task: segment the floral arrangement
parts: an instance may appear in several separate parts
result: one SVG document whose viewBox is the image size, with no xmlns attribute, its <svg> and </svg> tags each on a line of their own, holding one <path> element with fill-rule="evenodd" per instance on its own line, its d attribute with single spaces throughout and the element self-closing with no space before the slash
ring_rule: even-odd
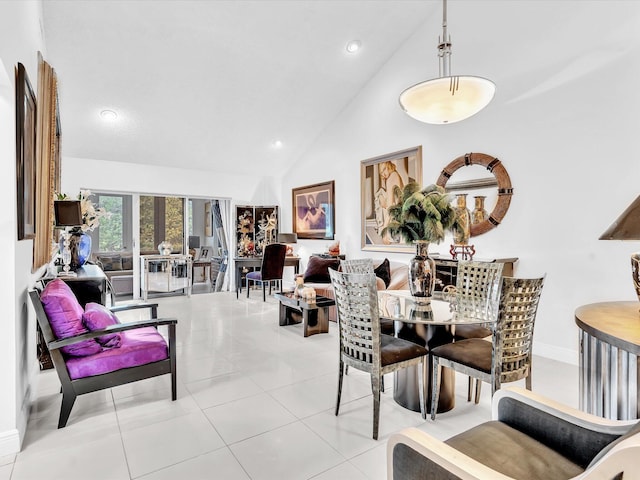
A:
<svg viewBox="0 0 640 480">
<path fill-rule="evenodd" d="M 107 218 L 111 215 L 105 208 L 95 206 L 93 202 L 90 198 L 92 194 L 90 190 L 81 190 L 77 198 L 80 202 L 83 223 L 80 227 L 83 233 L 94 230 L 100 223 L 100 218 L 104 217 Z M 71 198 L 65 193 L 55 193 L 56 200 L 68 200 Z"/>
</svg>

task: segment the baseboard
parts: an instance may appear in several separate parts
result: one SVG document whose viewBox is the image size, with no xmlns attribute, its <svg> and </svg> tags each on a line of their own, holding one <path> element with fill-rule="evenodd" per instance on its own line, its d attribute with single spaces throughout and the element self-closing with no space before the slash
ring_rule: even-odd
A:
<svg viewBox="0 0 640 480">
<path fill-rule="evenodd" d="M 20 435 L 18 429 L 14 429 L 4 432 L 0 432 L 0 457 L 9 455 L 16 454 L 20 451 Z"/>
<path fill-rule="evenodd" d="M 573 365 L 579 365 L 579 355 L 577 351 L 570 349 L 542 343 L 534 343 L 533 348 L 533 354 L 536 355 Z"/>
</svg>

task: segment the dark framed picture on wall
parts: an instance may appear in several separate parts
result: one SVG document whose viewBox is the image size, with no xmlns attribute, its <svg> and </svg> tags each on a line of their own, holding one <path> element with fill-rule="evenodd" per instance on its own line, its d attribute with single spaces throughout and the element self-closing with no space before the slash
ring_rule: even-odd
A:
<svg viewBox="0 0 640 480">
<path fill-rule="evenodd" d="M 407 149 L 365 160 L 361 162 L 361 245 L 363 250 L 395 252 L 414 252 L 416 248 L 404 243 L 401 239 L 382 234 L 382 230 L 389 224 L 388 208 L 400 201 L 396 191 L 403 188 L 408 182 L 415 182 L 422 185 L 422 146 Z"/>
<path fill-rule="evenodd" d="M 299 239 L 312 239 L 333 240 L 335 227 L 335 188 L 334 181 L 330 181 L 292 189 L 293 221 L 293 231 Z"/>
<path fill-rule="evenodd" d="M 23 64 L 18 63 L 16 70 L 16 168 L 17 190 L 17 214 L 18 240 L 35 238 L 36 196 L 36 99 Z"/>
</svg>

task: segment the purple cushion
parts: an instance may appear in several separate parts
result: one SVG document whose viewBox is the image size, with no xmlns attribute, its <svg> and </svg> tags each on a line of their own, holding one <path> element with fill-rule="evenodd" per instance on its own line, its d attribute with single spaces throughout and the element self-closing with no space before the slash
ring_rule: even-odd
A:
<svg viewBox="0 0 640 480">
<path fill-rule="evenodd" d="M 83 321 L 86 327 L 91 331 L 99 330 L 119 323 L 118 319 L 111 311 L 101 304 L 91 302 L 86 304 L 83 316 Z M 97 342 L 106 348 L 116 348 L 120 346 L 121 342 L 121 337 L 119 333 L 113 333 L 111 334 L 103 335 L 96 338 Z"/>
<path fill-rule="evenodd" d="M 246 274 L 246 278 L 253 280 L 261 280 L 262 278 L 261 272 L 259 271 L 254 271 Z"/>
<path fill-rule="evenodd" d="M 77 379 L 111 372 L 125 368 L 147 364 L 168 358 L 168 349 L 165 340 L 154 327 L 145 327 L 121 332 L 121 347 L 114 349 L 105 349 L 101 352 L 92 356 L 67 358 L 66 365 L 71 379 Z"/>
<path fill-rule="evenodd" d="M 53 332 L 57 339 L 62 339 L 88 332 L 89 331 L 82 322 L 83 310 L 72 291 L 66 283 L 60 279 L 55 279 L 49 282 L 43 291 L 40 298 L 45 312 L 46 313 Z M 102 351 L 102 346 L 92 338 L 69 346 L 62 347 L 61 351 L 68 355 L 77 356 L 93 355 Z"/>
</svg>

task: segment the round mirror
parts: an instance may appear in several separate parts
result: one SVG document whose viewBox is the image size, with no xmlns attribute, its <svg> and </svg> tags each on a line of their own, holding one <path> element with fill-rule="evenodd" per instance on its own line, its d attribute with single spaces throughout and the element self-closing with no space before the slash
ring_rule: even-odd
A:
<svg viewBox="0 0 640 480">
<path fill-rule="evenodd" d="M 470 204 L 467 200 L 467 207 L 472 213 L 472 217 L 476 214 L 476 221 L 471 224 L 471 237 L 483 234 L 499 225 L 504 217 L 509 207 L 513 190 L 509 175 L 499 159 L 483 153 L 469 153 L 455 159 L 442 170 L 436 184 L 445 188 L 449 192 L 456 194 L 473 194 L 476 200 Z M 478 167 L 469 168 L 461 172 L 460 179 L 454 182 L 450 181 L 453 173 L 464 167 L 474 166 L 483 166 L 486 170 L 478 171 Z M 487 208 L 488 204 L 494 206 L 490 213 L 482 213 L 483 208 Z M 483 194 L 482 189 L 492 189 L 491 194 Z M 497 195 L 493 189 L 497 186 Z"/>
</svg>

